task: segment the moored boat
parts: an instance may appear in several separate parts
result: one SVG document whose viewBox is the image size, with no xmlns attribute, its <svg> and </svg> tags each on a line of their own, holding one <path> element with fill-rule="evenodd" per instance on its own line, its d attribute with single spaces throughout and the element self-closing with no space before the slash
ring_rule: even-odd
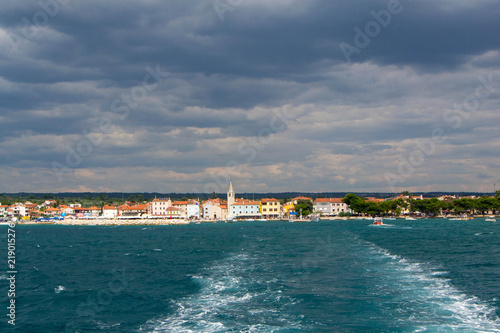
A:
<svg viewBox="0 0 500 333">
<path fill-rule="evenodd" d="M 310 217 L 310 221 L 313 222 L 319 222 L 320 220 L 320 216 L 318 215 L 311 215 Z"/>
</svg>

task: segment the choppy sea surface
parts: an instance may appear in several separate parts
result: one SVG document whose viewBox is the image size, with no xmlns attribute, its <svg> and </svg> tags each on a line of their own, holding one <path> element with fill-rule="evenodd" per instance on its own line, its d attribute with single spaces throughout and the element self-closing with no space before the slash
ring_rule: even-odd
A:
<svg viewBox="0 0 500 333">
<path fill-rule="evenodd" d="M 370 221 L 324 221 L 315 223 L 245 222 L 167 226 L 16 226 L 16 327 L 7 324 L 8 288 L 7 273 L 7 227 L 0 227 L 5 259 L 0 275 L 0 300 L 5 313 L 0 316 L 0 331 L 37 332 L 384 332 L 500 332 L 500 224 L 477 219 L 467 222 L 428 219 L 415 221 L 387 221 L 390 225 L 372 226 Z"/>
</svg>

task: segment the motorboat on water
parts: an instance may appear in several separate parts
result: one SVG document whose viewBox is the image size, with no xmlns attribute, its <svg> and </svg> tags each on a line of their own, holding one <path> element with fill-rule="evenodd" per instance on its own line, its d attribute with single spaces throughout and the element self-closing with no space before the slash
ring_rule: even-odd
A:
<svg viewBox="0 0 500 333">
<path fill-rule="evenodd" d="M 415 221 L 416 219 L 412 217 L 406 217 L 405 219 L 409 221 Z"/>
<path fill-rule="evenodd" d="M 485 222 L 496 222 L 496 219 L 493 217 L 489 217 L 485 219 Z"/>
<path fill-rule="evenodd" d="M 383 225 L 383 219 L 380 217 L 378 217 L 374 219 L 373 225 Z"/>
</svg>

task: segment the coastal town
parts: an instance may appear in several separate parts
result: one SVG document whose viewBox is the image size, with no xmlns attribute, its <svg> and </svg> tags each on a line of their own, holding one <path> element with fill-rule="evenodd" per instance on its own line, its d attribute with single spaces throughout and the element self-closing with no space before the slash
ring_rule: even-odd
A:
<svg viewBox="0 0 500 333">
<path fill-rule="evenodd" d="M 263 198 L 259 200 L 250 200 L 237 197 L 231 182 L 225 199 L 213 198 L 202 201 L 195 199 L 173 201 L 169 198 L 155 198 L 151 201 L 133 202 L 127 201 L 121 205 L 108 205 L 84 207 L 80 203 L 60 204 L 55 200 L 45 200 L 41 205 L 29 202 L 0 205 L 0 217 L 7 221 L 14 219 L 22 223 L 34 223 L 47 222 L 63 224 L 179 224 L 191 222 L 207 222 L 245 220 L 290 220 L 300 221 L 308 218 L 339 219 L 350 219 L 362 217 L 385 216 L 404 218 L 433 216 L 434 217 L 486 216 L 498 214 L 500 195 L 476 197 L 458 197 L 454 195 L 446 195 L 435 198 L 426 198 L 421 195 L 412 195 L 408 192 L 404 192 L 397 196 L 389 198 L 359 197 L 351 193 L 342 198 L 331 198 L 298 196 L 285 201 L 274 198 Z"/>
</svg>

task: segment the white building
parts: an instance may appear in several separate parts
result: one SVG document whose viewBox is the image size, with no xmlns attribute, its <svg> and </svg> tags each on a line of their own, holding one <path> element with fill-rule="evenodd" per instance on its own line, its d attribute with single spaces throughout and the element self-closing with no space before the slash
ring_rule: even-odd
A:
<svg viewBox="0 0 500 333">
<path fill-rule="evenodd" d="M 103 212 L 102 217 L 106 219 L 114 219 L 116 218 L 118 214 L 118 209 L 116 208 L 118 207 L 105 205 L 104 207 L 103 205 Z"/>
<path fill-rule="evenodd" d="M 190 218 L 194 218 L 199 219 L 200 217 L 200 205 L 198 201 L 196 200 L 189 200 L 187 206 L 187 217 Z"/>
<path fill-rule="evenodd" d="M 170 198 L 155 198 L 148 207 L 150 210 L 149 214 L 153 216 L 166 216 L 167 214 L 167 209 L 172 206 L 172 202 L 171 202 Z"/>
<path fill-rule="evenodd" d="M 352 210 L 342 200 L 342 198 L 317 198 L 313 205 L 313 211 L 316 213 L 320 213 L 325 216 L 333 216 L 337 215 L 342 212 L 345 213 L 352 213 Z"/>
<path fill-rule="evenodd" d="M 12 205 L 8 211 L 14 216 L 18 216 L 23 217 L 28 215 L 29 213 L 29 209 L 28 211 L 23 203 L 14 203 L 16 204 Z"/>
<path fill-rule="evenodd" d="M 1 205 L 0 203 L 0 216 L 5 216 L 7 213 L 8 205 Z"/>
<path fill-rule="evenodd" d="M 216 199 L 211 199 L 207 200 L 202 204 L 203 218 L 209 220 L 222 220 L 226 219 L 227 211 L 227 204 L 220 199 L 218 198 Z"/>
</svg>

